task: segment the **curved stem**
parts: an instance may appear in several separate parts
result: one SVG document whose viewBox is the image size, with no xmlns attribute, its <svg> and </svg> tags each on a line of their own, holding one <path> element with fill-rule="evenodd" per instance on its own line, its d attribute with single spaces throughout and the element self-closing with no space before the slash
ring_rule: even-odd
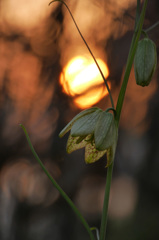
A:
<svg viewBox="0 0 159 240">
<path fill-rule="evenodd" d="M 104 111 L 106 112 L 113 111 L 114 117 L 116 113 L 116 110 L 114 108 L 110 107 L 111 108 L 108 108 Z"/>
<path fill-rule="evenodd" d="M 96 65 L 97 66 L 100 73 L 104 81 L 106 87 L 109 94 L 110 99 L 112 107 L 114 108 L 114 104 L 110 89 L 107 82 L 101 69 L 94 55 L 93 54 L 93 53 L 90 48 L 82 34 L 72 14 L 69 8 L 65 2 L 61 0 L 54 0 L 50 2 L 49 5 L 50 5 L 54 2 L 58 2 L 56 1 L 63 3 L 66 7 L 69 12 L 72 19 L 81 37 L 85 44 L 93 59 Z"/>
<path fill-rule="evenodd" d="M 92 232 L 94 229 L 96 232 L 96 236 L 97 240 L 99 240 L 99 230 L 95 227 L 91 227 Z"/>
<path fill-rule="evenodd" d="M 51 181 L 56 189 L 58 190 L 61 195 L 66 201 L 68 204 L 72 209 L 76 215 L 83 225 L 87 231 L 89 235 L 91 240 L 95 240 L 94 236 L 88 224 L 77 208 L 72 201 L 68 196 L 62 189 L 49 173 L 38 156 L 32 144 L 28 134 L 25 128 L 21 123 L 20 125 L 23 130 L 27 140 L 30 148 L 35 158 L 39 164 L 42 168 L 43 170 Z"/>
</svg>

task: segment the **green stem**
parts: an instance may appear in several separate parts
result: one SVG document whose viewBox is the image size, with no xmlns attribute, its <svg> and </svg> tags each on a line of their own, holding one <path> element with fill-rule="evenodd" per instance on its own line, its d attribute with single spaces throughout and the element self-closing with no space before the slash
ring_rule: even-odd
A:
<svg viewBox="0 0 159 240">
<path fill-rule="evenodd" d="M 126 68 L 123 81 L 119 95 L 117 103 L 115 118 L 118 126 L 119 124 L 120 116 L 122 108 L 126 90 L 127 85 L 134 58 L 137 46 L 141 33 L 145 15 L 147 4 L 148 0 L 145 0 L 142 10 L 139 20 L 136 20 L 136 24 L 134 33 L 131 44 L 127 62 Z M 109 198 L 111 183 L 112 176 L 113 170 L 113 164 L 112 164 L 108 167 L 107 172 L 106 185 L 105 190 L 105 194 L 103 208 L 101 224 L 100 233 L 100 240 L 105 240 L 106 234 L 107 221 L 108 213 Z M 136 15 L 138 19 L 138 17 L 139 5 L 140 1 L 137 1 L 137 13 Z"/>
<path fill-rule="evenodd" d="M 63 3 L 66 7 L 68 11 L 69 12 L 72 19 L 81 37 L 85 44 L 93 59 L 96 65 L 97 66 L 100 73 L 104 81 L 106 87 L 109 94 L 110 99 L 112 107 L 113 108 L 114 108 L 114 104 L 110 89 L 107 82 L 101 69 L 94 55 L 86 41 L 81 32 L 71 12 L 69 8 L 65 2 L 61 0 L 54 0 L 50 2 L 49 5 L 50 5 L 54 2 L 58 2 L 56 1 Z"/>
<path fill-rule="evenodd" d="M 135 24 L 135 29 L 136 29 L 138 21 L 139 21 L 140 15 L 140 0 L 137 0 L 137 6 L 136 11 Z"/>
<path fill-rule="evenodd" d="M 143 30 L 147 33 L 152 30 L 159 25 L 159 21 L 158 21 L 150 27 L 145 30 Z"/>
<path fill-rule="evenodd" d="M 94 236 L 88 224 L 77 208 L 72 201 L 68 196 L 57 183 L 49 173 L 38 156 L 32 144 L 28 134 L 25 128 L 21 123 L 20 125 L 24 132 L 30 148 L 35 158 L 43 170 L 51 181 L 54 186 L 59 192 L 64 199 L 65 199 L 68 204 L 72 209 L 85 228 L 87 231 L 89 235 L 91 240 L 95 240 Z"/>
<path fill-rule="evenodd" d="M 106 184 L 105 189 L 105 193 L 104 202 L 102 216 L 101 222 L 100 235 L 100 240 L 105 240 L 106 232 L 107 223 L 108 213 L 109 198 L 111 183 L 112 176 L 113 170 L 113 163 L 108 167 L 107 171 Z"/>
<path fill-rule="evenodd" d="M 120 116 L 123 104 L 124 99 L 127 86 L 127 85 L 129 78 L 133 62 L 137 46 L 142 30 L 142 28 L 144 20 L 147 4 L 148 0 L 145 0 L 144 3 L 140 17 L 140 18 L 137 24 L 136 29 L 134 33 L 130 49 L 126 66 L 126 68 L 122 85 L 120 91 L 117 103 L 116 110 L 116 119 L 119 125 Z"/>
</svg>

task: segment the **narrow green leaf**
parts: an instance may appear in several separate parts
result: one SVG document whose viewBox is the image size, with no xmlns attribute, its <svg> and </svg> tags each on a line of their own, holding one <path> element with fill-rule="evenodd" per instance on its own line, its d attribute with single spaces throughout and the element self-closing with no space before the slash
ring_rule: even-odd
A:
<svg viewBox="0 0 159 240">
<path fill-rule="evenodd" d="M 91 240 L 95 240 L 95 239 L 92 233 L 88 224 L 77 208 L 72 201 L 68 196 L 58 184 L 53 178 L 47 170 L 40 159 L 35 150 L 32 144 L 28 134 L 25 128 L 21 123 L 20 125 L 23 130 L 27 140 L 30 148 L 35 158 L 45 173 L 51 181 L 54 186 L 59 192 L 61 195 L 72 209 L 76 215 L 87 231 L 90 236 L 90 238 Z"/>
</svg>

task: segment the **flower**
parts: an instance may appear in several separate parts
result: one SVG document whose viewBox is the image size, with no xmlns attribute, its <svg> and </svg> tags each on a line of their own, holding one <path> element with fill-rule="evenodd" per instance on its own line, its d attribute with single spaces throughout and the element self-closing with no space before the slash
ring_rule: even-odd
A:
<svg viewBox="0 0 159 240">
<path fill-rule="evenodd" d="M 68 153 L 70 153 L 78 149 L 85 147 L 85 163 L 91 163 L 95 162 L 101 158 L 105 154 L 107 154 L 107 167 L 112 163 L 114 158 L 117 141 L 117 127 L 115 122 L 114 117 L 108 110 L 104 111 L 96 107 L 92 107 L 81 112 L 72 119 L 60 133 L 59 136 L 62 137 L 70 130 L 70 134 L 68 139 L 66 148 Z"/>
</svg>

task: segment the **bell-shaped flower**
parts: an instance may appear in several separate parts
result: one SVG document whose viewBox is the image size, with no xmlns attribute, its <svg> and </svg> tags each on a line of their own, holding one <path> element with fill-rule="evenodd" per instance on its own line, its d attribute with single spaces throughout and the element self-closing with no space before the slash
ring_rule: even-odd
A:
<svg viewBox="0 0 159 240">
<path fill-rule="evenodd" d="M 103 111 L 96 107 L 94 107 L 83 111 L 74 117 L 60 133 L 59 136 L 62 137 L 70 130 L 70 134 L 68 139 L 66 148 L 68 153 L 70 153 L 78 149 L 85 147 L 85 159 L 86 163 L 92 163 L 100 159 L 103 155 L 107 153 L 107 167 L 111 164 L 114 158 L 117 140 L 117 129 L 113 114 L 109 113 L 111 112 Z"/>
</svg>

